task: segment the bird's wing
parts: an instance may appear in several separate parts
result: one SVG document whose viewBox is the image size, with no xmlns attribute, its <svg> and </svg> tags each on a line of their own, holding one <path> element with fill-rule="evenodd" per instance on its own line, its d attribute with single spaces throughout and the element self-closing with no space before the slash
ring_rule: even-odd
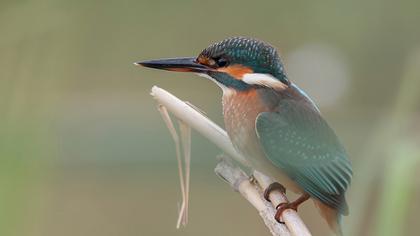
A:
<svg viewBox="0 0 420 236">
<path fill-rule="evenodd" d="M 344 198 L 344 193 L 350 184 L 352 173 L 352 168 L 345 151 L 334 132 L 328 125 L 316 109 L 307 104 L 291 99 L 285 99 L 280 102 L 277 110 L 273 112 L 264 112 L 259 114 L 256 121 L 256 129 L 258 137 L 266 155 L 271 162 L 282 170 L 311 196 L 332 207 L 340 210 L 342 214 L 347 214 L 347 208 Z"/>
</svg>

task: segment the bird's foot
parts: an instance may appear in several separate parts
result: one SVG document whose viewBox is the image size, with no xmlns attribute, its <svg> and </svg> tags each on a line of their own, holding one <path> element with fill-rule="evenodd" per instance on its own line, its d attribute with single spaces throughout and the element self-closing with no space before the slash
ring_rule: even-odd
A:
<svg viewBox="0 0 420 236">
<path fill-rule="evenodd" d="M 288 209 L 292 209 L 296 211 L 297 213 L 298 207 L 298 206 L 310 198 L 309 194 L 305 193 L 299 197 L 299 198 L 292 202 L 288 202 L 280 203 L 276 208 L 277 211 L 275 215 L 275 219 L 280 223 L 284 224 L 284 222 L 280 220 L 281 217 L 284 211 Z"/>
<path fill-rule="evenodd" d="M 268 200 L 266 201 L 271 202 L 271 200 L 269 198 L 270 193 L 275 190 L 278 190 L 284 194 L 286 193 L 286 190 L 284 186 L 277 182 L 273 182 L 265 189 L 263 195 L 265 200 Z"/>
</svg>

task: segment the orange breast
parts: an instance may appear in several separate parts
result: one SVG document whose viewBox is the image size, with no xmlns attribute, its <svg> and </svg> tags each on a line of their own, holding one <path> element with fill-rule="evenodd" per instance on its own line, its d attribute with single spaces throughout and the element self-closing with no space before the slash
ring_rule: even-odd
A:
<svg viewBox="0 0 420 236">
<path fill-rule="evenodd" d="M 256 135 L 255 126 L 256 118 L 260 112 L 269 111 L 259 96 L 257 90 L 253 89 L 248 91 L 232 91 L 232 93 L 223 94 L 223 107 L 225 127 L 232 142 L 237 149 L 244 155 L 255 158 L 263 155 L 258 139 Z"/>
</svg>

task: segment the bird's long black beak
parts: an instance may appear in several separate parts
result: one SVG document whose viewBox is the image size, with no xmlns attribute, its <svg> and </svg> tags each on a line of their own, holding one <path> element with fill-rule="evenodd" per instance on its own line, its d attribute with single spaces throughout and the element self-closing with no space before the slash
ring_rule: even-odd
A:
<svg viewBox="0 0 420 236">
<path fill-rule="evenodd" d="M 172 71 L 185 72 L 193 72 L 204 73 L 209 70 L 210 70 L 210 68 L 204 65 L 198 63 L 195 58 L 191 57 L 187 57 L 189 58 L 176 58 L 160 59 L 145 61 L 136 62 L 133 64 L 152 68 Z"/>
</svg>

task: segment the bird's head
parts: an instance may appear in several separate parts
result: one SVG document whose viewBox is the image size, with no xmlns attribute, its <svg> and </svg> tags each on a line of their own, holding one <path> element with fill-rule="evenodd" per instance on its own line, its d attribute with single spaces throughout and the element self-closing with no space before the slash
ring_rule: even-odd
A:
<svg viewBox="0 0 420 236">
<path fill-rule="evenodd" d="M 287 87 L 290 83 L 285 74 L 281 60 L 275 48 L 268 44 L 255 39 L 240 37 L 232 37 L 211 45 L 203 50 L 197 57 L 180 58 L 162 59 L 138 62 L 134 63 L 147 67 L 172 71 L 187 72 L 194 72 L 209 78 L 222 87 L 238 90 L 247 90 L 256 87 L 270 87 L 276 89 L 281 89 Z"/>
</svg>

